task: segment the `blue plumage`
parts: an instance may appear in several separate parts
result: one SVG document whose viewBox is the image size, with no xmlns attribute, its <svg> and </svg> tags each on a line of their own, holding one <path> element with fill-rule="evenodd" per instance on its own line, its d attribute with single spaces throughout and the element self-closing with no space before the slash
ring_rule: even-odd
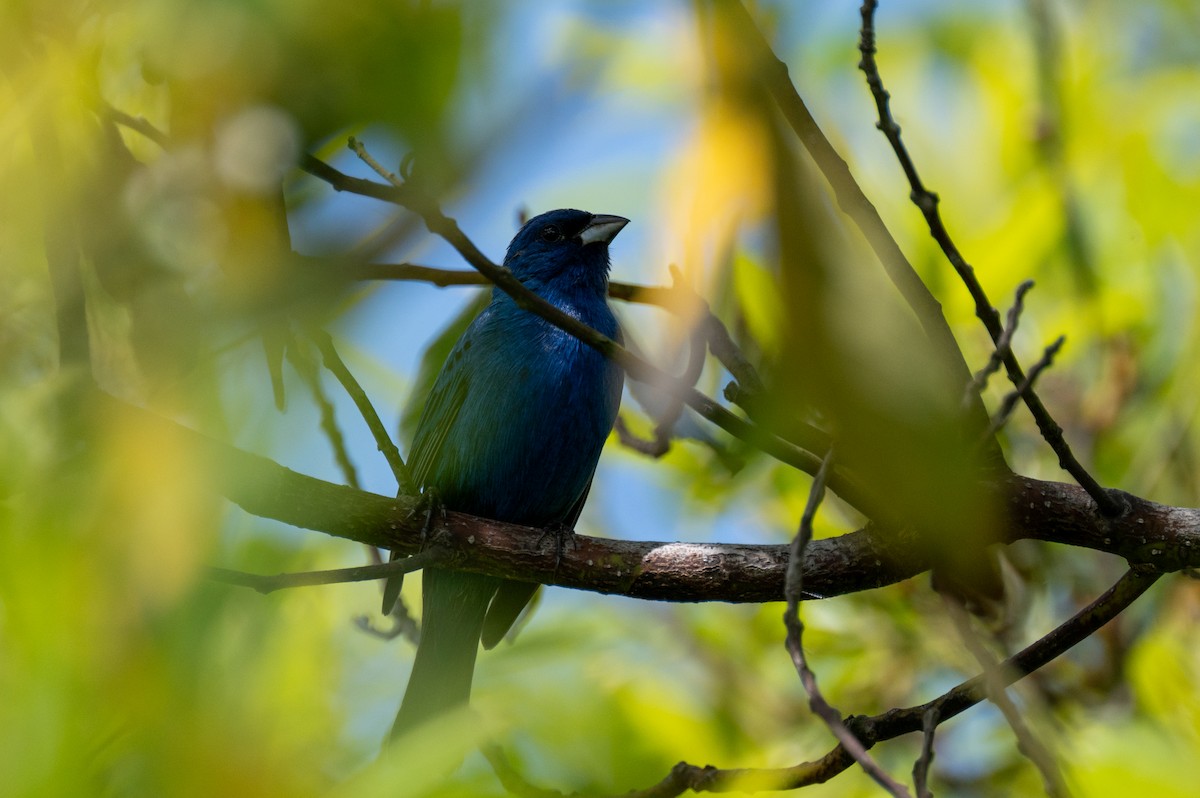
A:
<svg viewBox="0 0 1200 798">
<path fill-rule="evenodd" d="M 418 425 L 408 463 L 419 486 L 433 489 L 448 509 L 536 527 L 573 526 L 589 488 L 599 455 L 616 416 L 624 376 L 619 367 L 582 342 L 521 308 L 506 293 L 494 288 L 492 300 L 459 339 L 440 372 Z M 489 647 L 499 641 L 537 586 L 438 569 L 425 570 L 422 639 L 393 735 L 468 700 L 475 657 L 480 639 Z M 629 220 L 574 210 L 556 210 L 531 219 L 511 241 L 504 263 L 525 285 L 552 304 L 608 336 L 619 339 L 619 327 L 607 303 L 608 243 Z"/>
</svg>

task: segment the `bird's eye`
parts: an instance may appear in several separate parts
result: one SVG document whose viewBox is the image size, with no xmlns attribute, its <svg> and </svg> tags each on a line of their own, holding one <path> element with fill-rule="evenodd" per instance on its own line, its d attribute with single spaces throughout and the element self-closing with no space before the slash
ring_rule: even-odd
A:
<svg viewBox="0 0 1200 798">
<path fill-rule="evenodd" d="M 555 242 L 563 240 L 563 235 L 555 225 L 549 225 L 542 229 L 540 236 L 545 242 Z"/>
</svg>

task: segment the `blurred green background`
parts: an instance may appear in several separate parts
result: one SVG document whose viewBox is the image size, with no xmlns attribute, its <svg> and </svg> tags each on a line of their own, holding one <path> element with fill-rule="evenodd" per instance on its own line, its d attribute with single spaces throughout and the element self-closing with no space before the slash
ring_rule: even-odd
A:
<svg viewBox="0 0 1200 798">
<path fill-rule="evenodd" d="M 378 585 L 319 587 L 263 596 L 205 580 L 206 564 L 266 572 L 362 564 L 361 546 L 247 516 L 214 493 L 212 465 L 147 429 L 86 413 L 77 393 L 90 372 L 105 390 L 302 472 L 342 482 L 308 385 L 285 363 L 286 412 L 276 410 L 268 368 L 288 330 L 327 326 L 391 430 L 419 403 L 425 350 L 447 324 L 462 323 L 480 289 L 354 282 L 347 254 L 465 269 L 453 252 L 397 208 L 334 191 L 290 167 L 307 150 L 358 176 L 373 176 L 343 145 L 353 133 L 390 169 L 413 152 L 415 174 L 489 256 L 498 261 L 520 215 L 568 205 L 634 219 L 613 245 L 614 279 L 664 285 L 676 263 L 778 387 L 776 410 L 848 430 L 905 430 L 871 450 L 882 475 L 902 471 L 943 492 L 962 454 L 937 433 L 961 394 L 915 341 L 912 324 L 869 251 L 764 104 L 704 2 L 360 2 L 335 6 L 303 0 L 0 0 L 0 795 L 503 795 L 475 745 L 491 734 L 535 783 L 612 794 L 657 782 L 677 760 L 731 767 L 782 766 L 821 756 L 833 741 L 813 715 L 782 647 L 781 606 L 661 605 L 552 589 L 515 644 L 481 656 L 473 700 L 483 722 L 455 718 L 410 747 L 376 758 L 412 662 L 411 644 L 367 635 L 354 620 L 377 611 Z M 1068 347 L 1040 384 L 1045 400 L 1100 481 L 1168 504 L 1198 505 L 1196 278 L 1200 273 L 1200 11 L 1190 2 L 951 2 L 885 3 L 879 16 L 880 64 L 908 145 L 956 240 L 996 303 L 1008 303 L 1019 281 L 1036 279 L 1015 347 L 1028 364 L 1061 332 Z M 1018 701 L 1080 795 L 1192 795 L 1200 778 L 1200 587 L 1183 577 L 1167 579 L 1116 623 L 1016 689 Z M 685 416 L 672 451 L 653 462 L 610 440 L 580 532 L 629 538 L 783 543 L 793 535 L 810 481 Z M 933 245 L 881 134 L 857 62 L 856 3 L 756 3 L 753 8 L 801 93 L 944 308 L 974 369 L 986 361 L 988 343 L 962 287 Z M 924 576 L 893 587 L 804 605 L 809 653 L 826 694 L 843 712 L 868 714 L 927 700 L 976 671 Z M 996 710 L 981 705 L 940 730 L 932 789 L 940 796 L 1036 794 L 1041 783 Z M 1107 555 L 1027 543 L 1009 549 L 1022 582 L 1008 644 L 1034 640 L 1116 579 L 1123 565 Z M 628 336 L 656 362 L 678 369 L 686 352 L 687 321 L 656 308 L 620 305 Z M 327 374 L 323 381 L 363 488 L 391 496 L 396 486 L 357 414 Z M 1064 479 L 1030 421 L 1019 412 L 1003 434 L 1011 465 L 1024 475 Z M 907 778 L 920 741 L 906 737 L 875 750 L 892 774 Z M 811 234 L 806 266 L 781 263 L 779 230 L 790 225 Z M 855 768 L 807 795 L 874 795 L 874 785 Z M 821 536 L 852 530 L 861 518 L 834 500 L 817 520 Z M 145 119 L 170 137 L 165 147 L 113 120 L 112 110 Z M 796 185 L 811 216 L 782 217 L 779 186 Z M 622 417 L 648 435 L 653 415 L 627 390 Z M 288 246 L 306 256 L 325 256 L 318 278 L 284 255 Z M 715 396 L 729 377 L 712 361 L 699 386 Z M 469 753 L 453 780 L 443 769 Z M 419 578 L 405 592 L 419 606 Z"/>
</svg>

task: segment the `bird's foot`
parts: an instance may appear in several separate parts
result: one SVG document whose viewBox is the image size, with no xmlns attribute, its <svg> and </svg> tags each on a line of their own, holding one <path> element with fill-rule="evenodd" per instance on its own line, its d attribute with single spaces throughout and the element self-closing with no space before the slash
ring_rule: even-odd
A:
<svg viewBox="0 0 1200 798">
<path fill-rule="evenodd" d="M 420 495 L 416 508 L 414 512 L 423 516 L 423 522 L 420 530 L 421 540 L 421 549 L 425 548 L 434 529 L 439 525 L 444 527 L 447 519 L 445 506 L 437 492 L 433 487 L 427 487 Z"/>
<path fill-rule="evenodd" d="M 573 527 L 560 523 L 544 528 L 542 534 L 538 541 L 539 548 L 547 537 L 553 537 L 556 543 L 555 575 L 558 572 L 567 543 L 571 543 L 576 549 L 578 545 Z"/>
<path fill-rule="evenodd" d="M 423 518 L 420 530 L 420 549 L 424 550 L 435 527 L 435 522 L 445 525 L 446 519 L 446 508 L 433 488 L 426 488 L 419 496 L 412 515 Z M 388 578 L 385 582 L 381 613 L 388 616 L 392 615 L 397 606 L 404 579 L 402 573 Z M 394 551 L 390 558 L 392 562 L 401 557 Z"/>
</svg>

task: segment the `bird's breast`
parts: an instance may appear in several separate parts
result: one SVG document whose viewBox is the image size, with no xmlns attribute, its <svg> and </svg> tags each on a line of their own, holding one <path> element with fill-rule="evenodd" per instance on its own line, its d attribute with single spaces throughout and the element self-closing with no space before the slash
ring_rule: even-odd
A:
<svg viewBox="0 0 1200 798">
<path fill-rule="evenodd" d="M 491 334 L 478 337 L 471 351 L 472 384 L 448 438 L 433 481 L 449 507 L 474 514 L 541 527 L 562 520 L 587 488 L 618 408 L 622 379 L 621 369 L 594 349 L 542 319 L 526 314 Z M 616 321 L 605 306 L 602 313 L 573 308 L 570 314 L 610 335 L 616 335 Z"/>
</svg>

